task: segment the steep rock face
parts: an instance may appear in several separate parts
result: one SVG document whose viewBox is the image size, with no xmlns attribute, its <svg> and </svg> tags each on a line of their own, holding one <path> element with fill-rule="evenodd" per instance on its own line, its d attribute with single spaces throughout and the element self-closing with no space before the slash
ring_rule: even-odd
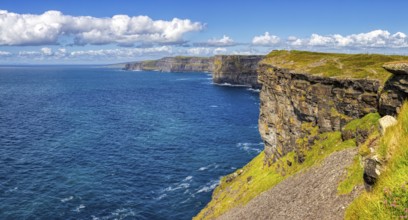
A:
<svg viewBox="0 0 408 220">
<path fill-rule="evenodd" d="M 258 69 L 259 75 L 259 82 L 263 85 L 260 96 L 261 103 L 259 123 L 259 130 L 262 138 L 265 144 L 265 153 L 269 161 L 274 161 L 284 155 L 291 151 L 300 152 L 299 146 L 303 145 L 298 142 L 299 138 L 307 137 L 309 144 L 313 143 L 314 139 L 312 132 L 312 128 L 318 128 L 318 132 L 338 131 L 350 120 L 361 117 L 368 113 L 377 111 L 379 103 L 378 96 L 378 92 L 380 88 L 380 82 L 376 80 L 354 79 L 340 79 L 324 77 L 300 73 L 297 73 L 261 62 Z"/>
<path fill-rule="evenodd" d="M 380 104 L 379 111 L 381 115 L 396 115 L 399 111 L 402 104 L 404 100 L 408 99 L 408 61 L 406 62 L 394 62 L 385 64 L 383 67 L 390 72 L 394 74 L 391 78 L 389 78 L 385 84 L 383 91 L 380 98 Z"/>
<path fill-rule="evenodd" d="M 213 82 L 221 84 L 222 83 L 228 83 L 233 84 L 246 85 L 255 88 L 261 88 L 261 84 L 257 81 L 258 73 L 257 71 L 258 63 L 262 60 L 264 56 L 258 56 L 254 55 L 250 56 L 234 55 L 220 55 L 214 57 L 214 63 Z"/>
<path fill-rule="evenodd" d="M 147 61 L 143 61 L 131 63 L 126 64 L 124 68 L 126 70 L 147 70 L 151 71 L 172 72 L 212 72 L 214 69 L 214 62 L 212 57 L 208 58 L 209 57 L 167 57 L 157 60 Z"/>
</svg>

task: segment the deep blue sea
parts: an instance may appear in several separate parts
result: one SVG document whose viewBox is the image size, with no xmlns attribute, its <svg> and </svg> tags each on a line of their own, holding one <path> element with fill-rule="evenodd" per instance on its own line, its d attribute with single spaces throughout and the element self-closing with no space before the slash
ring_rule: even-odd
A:
<svg viewBox="0 0 408 220">
<path fill-rule="evenodd" d="M 16 67 L 0 67 L 0 219 L 191 219 L 210 200 L 212 191 L 221 177 L 246 164 L 263 148 L 257 127 L 259 108 L 259 94 L 242 87 L 229 87 L 213 85 L 209 74 L 197 73 L 126 72 L 115 69 L 98 67 L 53 66 L 45 67 Z"/>
</svg>

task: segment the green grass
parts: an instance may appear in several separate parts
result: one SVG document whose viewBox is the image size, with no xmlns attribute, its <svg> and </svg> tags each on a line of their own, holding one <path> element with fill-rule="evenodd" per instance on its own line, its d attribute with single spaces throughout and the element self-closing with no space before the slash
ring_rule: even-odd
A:
<svg viewBox="0 0 408 220">
<path fill-rule="evenodd" d="M 276 50 L 269 53 L 262 63 L 269 64 L 281 68 L 286 68 L 298 72 L 329 77 L 348 78 L 362 78 L 377 79 L 383 83 L 392 75 L 382 67 L 384 63 L 408 60 L 408 56 L 370 54 L 350 54 L 328 53 L 322 53 L 302 51 L 294 51 Z"/>
<path fill-rule="evenodd" d="M 262 152 L 244 167 L 235 172 L 236 176 L 233 180 L 227 182 L 228 176 L 222 178 L 219 186 L 214 191 L 210 202 L 194 219 L 212 219 L 221 215 L 232 208 L 239 206 L 244 205 L 261 193 L 273 187 L 290 176 L 301 171 L 321 163 L 331 153 L 356 146 L 355 141 L 352 139 L 343 142 L 341 136 L 341 132 L 328 132 L 319 135 L 318 139 L 309 151 L 305 152 L 305 161 L 300 164 L 294 161 L 295 152 L 291 152 L 280 159 L 270 167 L 264 164 L 264 153 Z"/>
<path fill-rule="evenodd" d="M 356 140 L 361 139 L 362 143 L 357 142 L 358 146 L 358 153 L 355 157 L 352 165 L 347 168 L 347 175 L 345 179 L 339 183 L 338 188 L 338 194 L 342 195 L 351 193 L 354 188 L 358 185 L 363 184 L 363 172 L 364 172 L 362 160 L 371 154 L 370 148 L 376 149 L 376 147 L 379 136 L 379 131 L 378 122 L 381 116 L 377 113 L 370 113 L 360 119 L 356 119 L 350 122 L 342 128 L 346 131 L 353 133 Z M 368 136 L 362 137 L 360 133 L 364 133 Z"/>
<path fill-rule="evenodd" d="M 346 219 L 408 219 L 408 146 L 408 103 L 405 103 L 401 109 L 398 119 L 398 124 L 387 129 L 380 141 L 379 152 L 384 162 L 382 173 L 372 192 L 364 192 L 350 204 L 346 211 Z"/>
<path fill-rule="evenodd" d="M 339 183 L 337 190 L 338 190 L 338 194 L 342 195 L 351 193 L 355 186 L 363 184 L 363 178 L 362 178 L 364 170 L 361 164 L 360 158 L 362 158 L 358 155 L 356 155 L 351 166 L 347 168 L 347 175 L 345 179 Z"/>
<path fill-rule="evenodd" d="M 343 130 L 346 131 L 352 132 L 356 132 L 359 130 L 367 130 L 365 131 L 374 130 L 378 130 L 378 120 L 382 117 L 377 113 L 369 113 L 362 118 L 360 119 L 356 119 L 344 126 Z"/>
</svg>

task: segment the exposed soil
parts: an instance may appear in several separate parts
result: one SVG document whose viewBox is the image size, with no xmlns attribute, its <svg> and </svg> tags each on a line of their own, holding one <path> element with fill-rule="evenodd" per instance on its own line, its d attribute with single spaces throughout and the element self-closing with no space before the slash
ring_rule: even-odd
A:
<svg viewBox="0 0 408 220">
<path fill-rule="evenodd" d="M 338 183 L 343 179 L 346 174 L 346 168 L 351 164 L 356 153 L 356 149 L 348 149 L 338 152 L 336 152 L 327 157 L 320 165 L 313 167 L 304 172 L 295 175 L 283 181 L 271 189 L 263 193 L 249 202 L 248 204 L 242 207 L 236 207 L 218 218 L 221 219 L 264 219 L 285 220 L 289 219 L 294 220 L 299 219 L 326 219 L 335 220 L 344 218 L 345 209 L 348 205 L 362 190 L 364 186 L 358 186 L 348 195 L 337 195 L 337 189 Z"/>
</svg>

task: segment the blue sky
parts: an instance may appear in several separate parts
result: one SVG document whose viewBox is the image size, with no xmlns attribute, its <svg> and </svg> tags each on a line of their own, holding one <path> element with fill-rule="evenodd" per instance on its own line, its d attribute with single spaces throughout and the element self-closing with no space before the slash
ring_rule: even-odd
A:
<svg viewBox="0 0 408 220">
<path fill-rule="evenodd" d="M 383 1 L 377 0 L 331 1 L 309 0 L 265 1 L 261 0 L 245 1 L 220 0 L 196 1 L 98 0 L 43 0 L 39 1 L 19 0 L 2 0 L 0 6 L 0 64 L 29 63 L 65 63 L 109 63 L 158 58 L 165 56 L 185 55 L 198 56 L 211 56 L 217 54 L 265 54 L 274 49 L 293 49 L 331 52 L 408 54 L 408 12 L 408 1 Z"/>
</svg>

